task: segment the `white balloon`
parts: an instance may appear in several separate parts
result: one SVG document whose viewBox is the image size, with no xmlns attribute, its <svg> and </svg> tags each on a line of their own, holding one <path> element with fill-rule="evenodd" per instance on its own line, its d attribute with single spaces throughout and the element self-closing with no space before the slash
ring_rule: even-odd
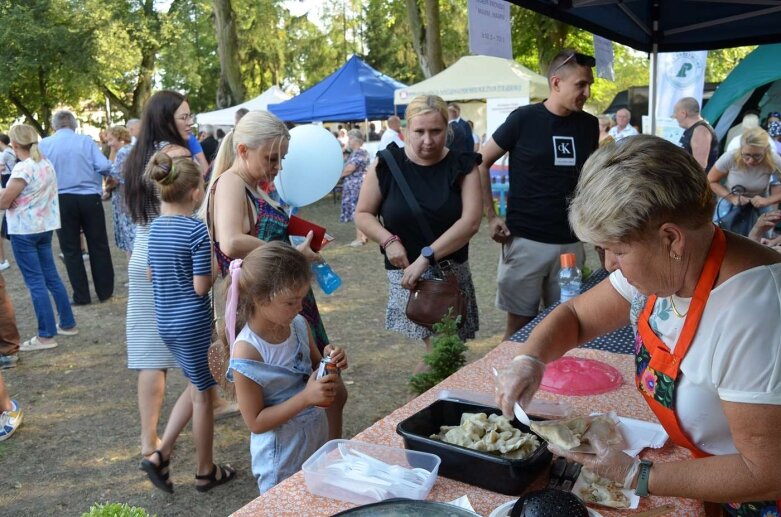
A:
<svg viewBox="0 0 781 517">
<path fill-rule="evenodd" d="M 290 132 L 290 140 L 288 152 L 282 163 L 282 169 L 274 181 L 277 192 L 284 201 L 294 207 L 301 207 L 316 202 L 331 191 L 339 180 L 344 164 L 341 146 L 332 133 L 323 127 L 309 124 L 295 127 Z"/>
</svg>

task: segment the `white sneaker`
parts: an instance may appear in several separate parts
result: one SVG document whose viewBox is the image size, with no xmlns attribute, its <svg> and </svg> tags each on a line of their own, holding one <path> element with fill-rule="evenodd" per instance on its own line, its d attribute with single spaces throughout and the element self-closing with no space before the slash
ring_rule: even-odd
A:
<svg viewBox="0 0 781 517">
<path fill-rule="evenodd" d="M 33 351 L 49 349 L 54 348 L 58 346 L 58 342 L 43 343 L 39 340 L 38 336 L 35 336 L 29 340 L 22 343 L 19 348 L 20 351 Z"/>
<path fill-rule="evenodd" d="M 3 441 L 11 437 L 21 424 L 23 419 L 23 413 L 16 400 L 12 400 L 12 409 L 4 412 L 0 413 L 0 441 Z"/>
<path fill-rule="evenodd" d="M 74 336 L 78 334 L 79 332 L 78 328 L 74 327 L 67 329 L 65 329 L 61 328 L 59 324 L 57 324 L 57 333 L 58 335 L 69 336 Z"/>
<path fill-rule="evenodd" d="M 8 261 L 7 260 L 3 260 L 5 261 L 0 262 L 0 271 L 2 271 L 6 270 L 10 268 L 10 265 Z"/>
</svg>

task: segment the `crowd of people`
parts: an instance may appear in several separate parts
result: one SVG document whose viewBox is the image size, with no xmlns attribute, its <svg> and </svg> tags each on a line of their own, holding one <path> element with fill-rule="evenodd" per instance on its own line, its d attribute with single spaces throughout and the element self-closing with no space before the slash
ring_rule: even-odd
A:
<svg viewBox="0 0 781 517">
<path fill-rule="evenodd" d="M 777 465 L 781 455 L 774 431 L 781 422 L 781 294 L 781 238 L 774 231 L 781 218 L 781 163 L 774 138 L 781 138 L 781 121 L 768 119 L 768 129 L 744 127 L 736 148 L 719 155 L 719 142 L 693 98 L 680 99 L 673 114 L 684 132 L 679 145 L 637 133 L 628 108 L 617 111 L 616 122 L 583 111 L 593 83 L 594 58 L 566 49 L 555 56 L 548 69 L 549 95 L 545 101 L 517 108 L 483 144 L 457 106 L 435 96 L 418 96 L 407 105 L 404 130 L 398 117 L 390 117 L 383 132 L 340 127 L 335 135 L 345 149 L 340 222 L 355 222 L 354 247 L 377 243 L 389 283 L 385 328 L 431 347 L 432 330 L 410 320 L 404 312 L 410 292 L 421 279 L 452 274 L 467 302 L 459 337 L 471 340 L 479 328 L 478 308 L 469 265 L 469 245 L 486 214 L 490 238 L 500 244 L 495 303 L 506 315 L 505 340 L 559 299 L 558 273 L 562 253 L 572 253 L 583 266 L 587 241 L 603 250 L 610 277 L 584 294 L 557 307 L 532 333 L 519 356 L 499 371 L 496 402 L 510 415 L 514 401 L 528 402 L 538 388 L 547 363 L 596 336 L 631 323 L 636 331 L 637 387 L 676 444 L 691 450 L 695 460 L 654 466 L 597 443 L 597 454 L 585 457 L 556 449 L 644 496 L 650 493 L 728 503 L 726 510 L 742 516 L 750 504 L 771 507 L 781 496 Z M 261 494 L 292 474 L 324 441 L 341 437 L 347 389 L 337 374 L 314 375 L 324 356 L 340 369 L 348 368 L 347 351 L 330 343 L 311 286 L 311 264 L 322 259 L 311 245 L 313 234 L 294 246 L 289 240 L 290 213 L 272 190 L 291 138 L 287 124 L 265 111 L 238 112 L 234 128 L 221 138 L 210 125 L 193 134 L 194 118 L 184 94 L 160 90 L 149 99 L 140 119 L 106 129 L 104 153 L 88 136 L 78 135 L 74 114 L 64 110 L 53 115 L 54 134 L 40 141 L 33 127 L 19 123 L 2 136 L 4 181 L 0 196 L 15 261 L 30 292 L 38 325 L 37 335 L 20 343 L 12 306 L 0 275 L 0 367 L 15 367 L 18 353 L 55 348 L 59 337 L 79 333 L 71 306 L 92 303 L 81 243 L 83 233 L 98 301 L 112 297 L 115 281 L 102 202 L 110 196 L 116 247 L 129 255 L 126 335 L 128 368 L 137 372 L 141 467 L 156 488 L 171 493 L 170 460 L 176 440 L 190 420 L 196 450 L 195 487 L 201 493 L 236 479 L 237 470 L 213 460 L 214 419 L 240 413 L 249 431 L 252 471 Z M 495 213 L 489 169 L 509 152 L 509 188 L 506 219 Z M 22 422 L 21 405 L 9 398 L 0 376 L 0 441 L 12 435 Z M 178 367 L 188 381 L 159 434 L 167 371 Z M 56 229 L 73 296 L 56 272 L 51 239 Z M 227 352 L 227 372 L 209 369 L 209 349 Z M 222 399 L 216 386 L 223 377 L 235 387 L 236 405 Z M 380 151 L 373 157 L 364 148 L 365 140 L 379 142 Z M 758 330 L 747 314 L 769 322 Z M 721 482 L 724 471 L 733 479 L 728 488 Z"/>
</svg>

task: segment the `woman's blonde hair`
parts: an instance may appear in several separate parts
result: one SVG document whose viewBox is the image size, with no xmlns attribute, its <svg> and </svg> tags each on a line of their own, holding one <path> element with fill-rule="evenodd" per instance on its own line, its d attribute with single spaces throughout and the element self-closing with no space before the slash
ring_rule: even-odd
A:
<svg viewBox="0 0 781 517">
<path fill-rule="evenodd" d="M 266 111 L 250 111 L 240 119 L 233 131 L 229 132 L 222 141 L 217 155 L 215 159 L 212 182 L 231 166 L 236 158 L 237 146 L 242 143 L 250 149 L 256 149 L 270 141 L 289 139 L 290 135 L 286 125 L 277 117 Z"/>
<path fill-rule="evenodd" d="M 236 336 L 252 316 L 258 303 L 267 303 L 278 295 L 295 290 L 311 282 L 312 274 L 309 263 L 303 254 L 285 242 L 273 241 L 261 245 L 246 256 L 242 262 L 238 284 L 238 303 L 236 311 Z M 222 315 L 224 311 L 224 306 L 232 280 L 230 274 L 222 280 L 217 293 L 217 298 L 223 308 L 218 314 Z M 224 325 L 219 325 L 218 330 L 225 340 Z"/>
<path fill-rule="evenodd" d="M 107 133 L 115 138 L 120 141 L 125 143 L 129 143 L 133 140 L 128 130 L 125 126 L 119 125 L 108 128 Z"/>
<path fill-rule="evenodd" d="M 611 117 L 607 115 L 602 114 L 597 116 L 599 123 L 600 126 L 606 125 L 608 129 L 609 130 L 612 126 L 612 121 Z"/>
<path fill-rule="evenodd" d="M 26 124 L 18 124 L 11 127 L 8 134 L 10 140 L 29 152 L 32 159 L 36 162 L 41 160 L 42 156 L 38 147 L 39 136 L 35 129 L 31 126 Z"/>
<path fill-rule="evenodd" d="M 422 95 L 414 98 L 407 107 L 405 113 L 405 117 L 407 121 L 406 130 L 408 134 L 410 126 L 411 120 L 418 116 L 430 113 L 439 113 L 448 128 L 448 134 L 452 133 L 448 123 L 448 107 L 446 103 L 441 97 L 432 95 Z"/>
<path fill-rule="evenodd" d="M 225 136 L 220 145 L 218 153 L 213 164 L 213 170 L 207 191 L 207 198 L 202 205 L 199 211 L 199 216 L 206 221 L 208 206 L 208 200 L 213 186 L 220 175 L 232 166 L 237 156 L 237 145 L 242 144 L 254 150 L 271 141 L 275 141 L 277 148 L 281 147 L 283 138 L 289 140 L 290 134 L 285 123 L 268 111 L 250 111 L 239 120 L 234 129 Z"/>
<path fill-rule="evenodd" d="M 773 149 L 771 147 L 771 140 L 767 132 L 763 129 L 759 127 L 755 127 L 744 130 L 740 138 L 740 146 L 735 152 L 734 159 L 738 168 L 745 169 L 749 167 L 744 160 L 742 154 L 742 150 L 743 146 L 750 146 L 763 149 L 763 157 L 759 162 L 757 166 L 763 166 L 773 171 L 775 168 L 772 158 Z"/>
<path fill-rule="evenodd" d="M 710 222 L 715 203 L 706 177 L 695 158 L 681 148 L 663 139 L 648 135 L 623 139 L 613 145 L 601 147 L 590 156 L 583 166 L 569 210 L 569 222 L 580 240 L 597 244 L 641 240 L 647 232 L 668 221 L 692 229 Z"/>
<path fill-rule="evenodd" d="M 177 157 L 173 158 L 161 151 L 153 155 L 148 164 L 144 174 L 158 185 L 162 202 L 176 203 L 185 201 L 192 191 L 202 186 L 202 178 L 200 168 L 190 157 Z"/>
</svg>

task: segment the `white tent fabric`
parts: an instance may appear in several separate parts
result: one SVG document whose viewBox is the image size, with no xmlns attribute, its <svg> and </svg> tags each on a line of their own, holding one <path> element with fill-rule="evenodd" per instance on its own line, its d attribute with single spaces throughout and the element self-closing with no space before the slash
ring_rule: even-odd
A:
<svg viewBox="0 0 781 517">
<path fill-rule="evenodd" d="M 216 126 L 233 126 L 235 121 L 235 113 L 238 109 L 245 108 L 249 110 L 266 110 L 268 104 L 280 103 L 291 98 L 291 96 L 282 91 L 278 86 L 274 85 L 257 97 L 245 102 L 232 107 L 214 111 L 197 114 L 196 120 L 199 125 L 208 124 Z"/>
<path fill-rule="evenodd" d="M 488 56 L 465 56 L 446 69 L 430 78 L 416 84 L 395 91 L 394 103 L 398 105 L 406 105 L 415 97 L 421 95 L 436 95 L 442 97 L 445 101 L 528 97 L 532 99 L 545 99 L 549 92 L 547 79 L 512 60 Z"/>
</svg>

